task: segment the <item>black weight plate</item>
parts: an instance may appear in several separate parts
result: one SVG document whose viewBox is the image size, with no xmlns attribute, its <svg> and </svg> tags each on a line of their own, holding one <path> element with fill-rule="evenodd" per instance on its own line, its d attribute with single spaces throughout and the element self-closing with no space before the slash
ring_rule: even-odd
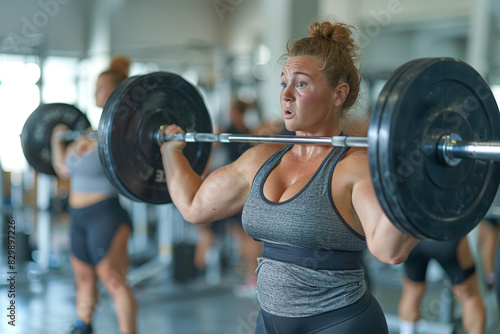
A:
<svg viewBox="0 0 500 334">
<path fill-rule="evenodd" d="M 24 155 L 29 164 L 38 172 L 51 175 L 56 175 L 52 165 L 50 140 L 54 126 L 58 124 L 64 124 L 74 131 L 85 131 L 90 127 L 90 123 L 87 117 L 79 109 L 72 105 L 61 103 L 53 103 L 51 104 L 42 104 L 33 111 L 27 119 L 23 127 L 21 134 L 21 144 Z"/>
<path fill-rule="evenodd" d="M 390 99 L 394 98 L 393 87 L 398 84 L 400 77 L 404 75 L 408 69 L 420 62 L 420 59 L 415 59 L 407 62 L 400 66 L 392 73 L 378 96 L 376 104 L 372 112 L 368 131 L 369 151 L 370 168 L 374 187 L 379 202 L 388 217 L 394 222 L 393 215 L 390 204 L 386 199 L 384 195 L 382 176 L 384 172 L 379 169 L 378 157 L 379 147 L 379 138 L 385 138 L 382 142 L 386 142 L 390 134 L 380 131 L 381 124 L 385 106 L 391 104 Z M 408 225 L 400 224 L 396 221 L 395 224 L 399 229 L 408 234 L 413 235 L 418 233 Z"/>
<path fill-rule="evenodd" d="M 427 58 L 415 61 L 409 66 L 402 66 L 389 80 L 376 104 L 372 117 L 376 122 L 370 124 L 368 137 L 369 145 L 370 166 L 376 194 L 382 207 L 391 221 L 404 232 L 423 239 L 448 240 L 460 238 L 472 230 L 487 212 L 493 200 L 500 181 L 500 164 L 489 160 L 465 159 L 456 167 L 449 167 L 437 157 L 436 145 L 441 136 L 453 133 L 459 134 L 463 140 L 495 141 L 499 139 L 500 116 L 496 102 L 488 85 L 472 67 L 456 59 L 446 58 Z"/>
<path fill-rule="evenodd" d="M 197 88 L 175 73 L 157 72 L 150 74 L 128 78 L 117 87 L 108 100 L 104 108 L 99 125 L 99 133 L 98 146 L 101 162 L 110 181 L 121 194 L 132 200 L 157 204 L 172 203 L 166 184 L 160 150 L 153 138 L 153 134 L 162 125 L 175 123 L 188 132 L 212 132 L 212 125 L 209 113 Z M 211 149 L 211 143 L 187 143 L 184 153 L 194 171 L 201 174 L 205 168 Z"/>
</svg>

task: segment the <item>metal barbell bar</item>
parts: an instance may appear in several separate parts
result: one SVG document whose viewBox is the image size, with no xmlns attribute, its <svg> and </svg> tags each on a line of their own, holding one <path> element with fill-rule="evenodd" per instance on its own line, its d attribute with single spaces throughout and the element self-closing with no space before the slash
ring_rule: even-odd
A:
<svg viewBox="0 0 500 334">
<path fill-rule="evenodd" d="M 94 139 L 97 140 L 98 138 L 98 132 L 96 131 L 86 132 L 88 131 L 80 131 L 68 130 L 70 131 L 66 131 L 60 135 L 59 139 L 62 141 L 69 142 L 77 140 L 82 137 L 86 137 L 90 139 Z"/>
<path fill-rule="evenodd" d="M 160 135 L 160 129 L 153 134 L 154 141 L 160 145 L 167 141 L 204 142 L 232 143 L 233 142 L 264 142 L 283 143 L 306 144 L 319 144 L 348 147 L 368 147 L 368 137 L 363 137 L 335 136 L 329 137 L 300 136 L 288 135 L 261 135 L 239 134 L 223 133 L 219 134 L 209 133 L 178 133 L 172 136 Z M 456 166 L 460 162 L 462 158 L 475 159 L 482 159 L 500 161 L 500 141 L 490 142 L 464 141 L 458 135 L 452 134 L 443 137 L 436 142 L 436 150 L 442 161 L 451 166 Z"/>
<path fill-rule="evenodd" d="M 211 143 L 216 142 L 221 143 L 244 142 L 261 142 L 307 144 L 320 144 L 336 146 L 364 147 L 368 147 L 368 142 L 367 137 L 354 137 L 344 136 L 322 137 L 306 136 L 284 135 L 264 135 L 242 134 L 222 133 L 218 134 L 210 133 L 179 133 L 172 136 L 160 135 L 160 131 L 163 127 L 154 133 L 153 138 L 158 145 L 171 140 L 190 142 L 207 142 Z"/>
<path fill-rule="evenodd" d="M 160 135 L 160 131 L 165 126 L 161 126 L 158 130 L 153 133 L 152 140 L 160 146 L 165 142 L 174 140 L 190 143 L 222 143 L 245 142 L 255 142 L 295 144 L 317 144 L 347 147 L 369 147 L 368 141 L 367 137 L 334 136 L 330 137 L 326 136 L 306 136 L 284 135 L 264 135 L 242 134 L 222 133 L 218 134 L 214 133 L 197 133 L 193 132 L 183 133 L 178 133 L 172 136 Z M 441 137 L 436 144 L 436 151 L 441 160 L 451 167 L 456 166 L 460 163 L 462 158 L 471 159 L 482 159 L 500 161 L 500 141 L 489 142 L 463 141 L 457 133 Z M 91 139 L 98 139 L 98 132 L 68 131 L 63 133 L 61 139 L 67 141 L 76 140 L 82 136 L 86 136 Z"/>
<path fill-rule="evenodd" d="M 152 138 L 160 147 L 162 143 L 173 140 L 177 141 L 213 143 L 251 142 L 285 143 L 306 144 L 320 144 L 336 146 L 361 147 L 368 147 L 368 141 L 367 137 L 333 136 L 331 137 L 298 136 L 292 135 L 262 135 L 244 134 L 222 133 L 218 134 L 214 133 L 197 133 L 193 132 L 183 133 L 179 133 L 172 136 L 160 136 L 160 129 L 153 133 Z M 62 134 L 60 139 L 66 141 L 73 141 L 78 139 L 84 135 L 91 139 L 98 139 L 98 131 L 91 132 L 75 131 L 67 131 Z"/>
</svg>

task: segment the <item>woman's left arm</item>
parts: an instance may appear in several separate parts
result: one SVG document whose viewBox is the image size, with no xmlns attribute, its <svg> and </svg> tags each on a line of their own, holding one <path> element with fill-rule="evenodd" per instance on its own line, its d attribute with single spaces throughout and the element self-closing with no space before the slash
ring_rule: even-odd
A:
<svg viewBox="0 0 500 334">
<path fill-rule="evenodd" d="M 398 264 L 404 262 L 413 247 L 418 243 L 419 239 L 413 237 L 404 233 L 395 226 L 384 213 L 378 201 L 373 185 L 368 165 L 368 158 L 367 154 L 363 154 L 356 157 L 356 160 L 360 159 L 363 161 L 358 161 L 356 172 L 356 180 L 353 184 L 351 198 L 353 207 L 364 231 L 368 248 L 371 253 L 378 259 L 383 262 L 391 264 Z"/>
</svg>

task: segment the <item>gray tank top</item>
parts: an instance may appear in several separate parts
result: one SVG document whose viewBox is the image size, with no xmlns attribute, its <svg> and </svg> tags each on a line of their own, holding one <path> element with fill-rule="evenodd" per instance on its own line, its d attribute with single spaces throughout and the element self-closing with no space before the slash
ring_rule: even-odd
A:
<svg viewBox="0 0 500 334">
<path fill-rule="evenodd" d="M 334 168 L 349 148 L 334 147 L 329 153 L 313 176 L 300 192 L 289 200 L 277 203 L 267 200 L 263 193 L 264 183 L 270 173 L 293 145 L 289 145 L 282 148 L 266 161 L 255 176 L 250 193 L 244 206 L 242 216 L 243 227 L 249 236 L 264 242 L 316 250 L 318 255 L 322 251 L 362 252 L 366 247 L 365 239 L 351 228 L 338 213 L 331 196 L 331 180 Z M 327 270 L 317 270 L 304 266 L 264 257 L 258 258 L 258 272 L 257 295 L 261 307 L 268 313 L 288 317 L 298 317 L 309 316 L 333 310 L 352 304 L 361 298 L 366 290 L 363 269 Z"/>
<path fill-rule="evenodd" d="M 106 176 L 100 161 L 97 147 L 83 156 L 79 156 L 75 151 L 71 151 L 68 155 L 66 161 L 67 166 L 70 177 L 70 190 L 74 192 L 106 193 L 111 196 L 118 195 L 117 191 L 110 182 Z"/>
</svg>

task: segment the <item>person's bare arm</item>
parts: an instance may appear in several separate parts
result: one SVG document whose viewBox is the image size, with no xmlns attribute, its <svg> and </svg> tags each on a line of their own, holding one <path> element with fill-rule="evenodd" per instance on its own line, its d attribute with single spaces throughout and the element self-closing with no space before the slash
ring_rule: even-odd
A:
<svg viewBox="0 0 500 334">
<path fill-rule="evenodd" d="M 69 177 L 68 170 L 66 165 L 66 161 L 67 151 L 66 146 L 63 141 L 60 140 L 61 135 L 70 129 L 66 126 L 61 124 L 54 127 L 51 137 L 51 159 L 53 168 L 58 178 L 62 179 L 66 179 Z"/>
<path fill-rule="evenodd" d="M 194 172 L 182 151 L 185 143 L 175 142 L 170 142 L 162 145 L 161 149 L 163 162 L 168 190 L 174 204 L 186 220 L 192 223 L 200 223 L 209 222 L 231 216 L 241 211 L 247 196 L 250 190 L 249 169 L 253 162 L 252 153 L 248 151 L 233 163 L 222 167 L 216 170 L 203 179 Z"/>
<path fill-rule="evenodd" d="M 413 247 L 418 243 L 419 239 L 409 236 L 398 229 L 388 218 L 382 209 L 376 196 L 368 166 L 368 154 L 359 153 L 351 158 L 356 159 L 355 165 L 362 166 L 366 166 L 357 169 L 357 180 L 353 185 L 352 193 L 351 197 L 354 210 L 362 225 L 366 239 L 368 248 L 372 254 L 378 259 L 383 262 L 391 264 L 398 264 L 404 262 Z"/>
</svg>

